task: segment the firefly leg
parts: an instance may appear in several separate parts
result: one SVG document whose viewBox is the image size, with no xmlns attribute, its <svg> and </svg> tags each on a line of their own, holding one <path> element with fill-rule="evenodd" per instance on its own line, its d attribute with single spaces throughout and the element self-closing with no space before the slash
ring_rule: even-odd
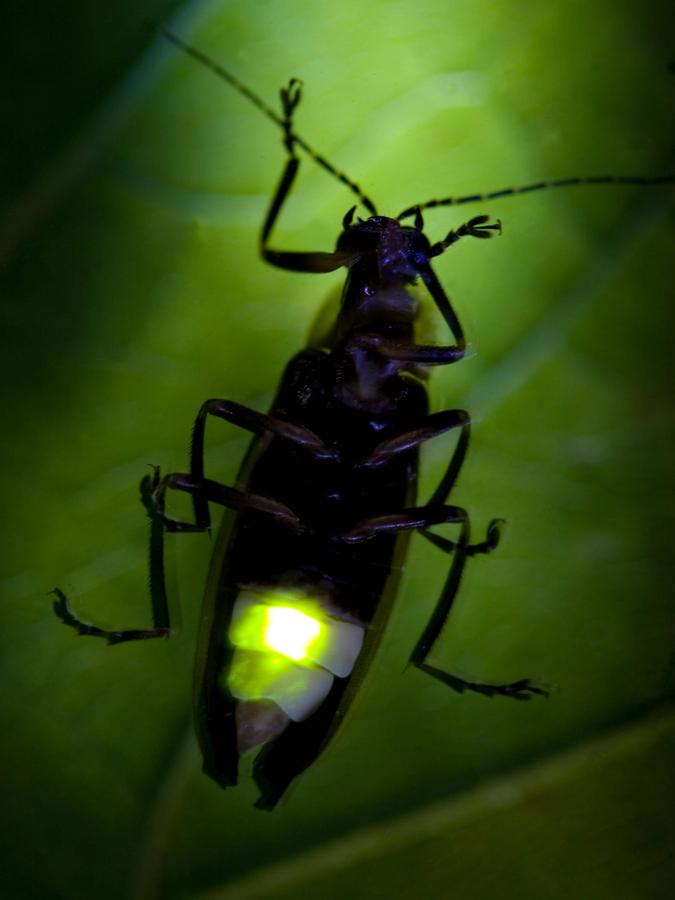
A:
<svg viewBox="0 0 675 900">
<path fill-rule="evenodd" d="M 70 609 L 66 595 L 56 587 L 52 592 L 56 597 L 53 606 L 54 612 L 63 623 L 75 629 L 78 635 L 104 638 L 110 644 L 169 636 L 170 630 L 170 619 L 164 573 L 164 565 L 163 540 L 164 526 L 160 516 L 156 512 L 153 499 L 154 492 L 159 483 L 159 471 L 154 467 L 152 476 L 147 476 L 142 479 L 140 487 L 142 500 L 151 523 L 149 547 L 150 565 L 150 588 L 153 629 L 106 630 L 81 621 Z"/>
<path fill-rule="evenodd" d="M 197 480 L 186 474 L 174 473 L 160 480 L 159 471 L 156 467 L 152 476 L 146 476 L 141 483 L 141 496 L 151 521 L 150 550 L 150 586 L 154 627 L 150 629 L 106 630 L 82 621 L 71 611 L 65 594 L 57 587 L 53 591 L 56 597 L 53 606 L 54 612 L 63 623 L 75 629 L 79 635 L 103 638 L 110 644 L 169 636 L 170 622 L 164 571 L 164 531 L 204 531 L 209 529 L 209 523 L 182 523 L 164 517 L 164 496 L 168 488 L 184 491 L 193 494 L 198 491 L 208 501 L 212 501 L 233 509 L 253 509 L 271 516 L 281 525 L 301 534 L 305 530 L 300 521 L 290 509 L 277 501 L 256 494 L 240 491 L 206 479 Z"/>
<path fill-rule="evenodd" d="M 424 442 L 454 428 L 462 428 L 460 439 L 451 459 L 444 476 L 428 505 L 434 506 L 445 501 L 453 486 L 465 457 L 470 433 L 470 423 L 469 414 L 463 410 L 446 410 L 426 417 L 418 428 L 405 431 L 386 439 L 376 446 L 372 453 L 357 464 L 359 468 L 374 468 L 389 461 L 395 454 L 407 451 Z M 497 547 L 500 535 L 499 527 L 503 520 L 495 519 L 490 522 L 485 540 L 478 544 L 466 545 L 466 555 L 471 556 L 483 553 L 489 553 Z M 420 533 L 431 542 L 447 553 L 452 553 L 458 544 L 424 529 L 420 529 Z"/>
<path fill-rule="evenodd" d="M 504 521 L 500 519 L 492 519 L 488 526 L 485 540 L 476 544 L 467 544 L 464 549 L 467 557 L 482 554 L 488 554 L 497 548 L 500 538 L 500 527 Z M 419 533 L 435 546 L 447 554 L 451 554 L 460 546 L 459 543 L 448 539 L 429 531 L 420 529 Z"/>
<path fill-rule="evenodd" d="M 462 508 L 448 505 L 438 505 L 434 507 L 428 506 L 403 509 L 396 513 L 370 516 L 356 523 L 349 531 L 336 535 L 334 539 L 347 543 L 360 543 L 371 539 L 379 535 L 390 534 L 406 530 L 417 530 L 440 524 L 451 522 L 456 523 L 465 521 L 466 513 Z"/>
<path fill-rule="evenodd" d="M 431 365 L 449 364 L 462 358 L 465 354 L 466 342 L 463 329 L 446 293 L 427 259 L 416 263 L 418 272 L 456 342 L 456 345 L 440 346 L 426 346 L 391 340 L 376 334 L 363 334 L 361 341 L 386 357 L 407 362 Z M 491 238 L 493 231 L 501 231 L 501 223 L 486 224 L 488 216 L 478 216 L 463 225 L 459 229 L 450 232 L 443 241 L 437 243 L 430 248 L 429 257 L 439 255 L 448 246 L 464 236 Z"/>
<path fill-rule="evenodd" d="M 214 502 L 234 510 L 247 509 L 256 510 L 272 517 L 281 525 L 299 534 L 305 533 L 306 529 L 299 519 L 287 506 L 271 498 L 223 485 L 209 479 L 195 479 L 192 475 L 185 473 L 173 473 L 166 476 L 157 484 L 154 497 L 156 515 L 160 517 L 166 530 L 170 532 L 190 532 L 209 531 L 210 521 L 184 522 L 168 518 L 164 515 L 165 495 L 167 489 L 182 491 L 194 496 L 197 492 L 206 501 Z"/>
<path fill-rule="evenodd" d="M 460 429 L 458 441 L 441 481 L 426 506 L 436 506 L 445 502 L 455 483 L 464 461 L 469 446 L 471 425 L 469 414 L 464 410 L 447 410 L 427 416 L 418 427 L 394 435 L 379 443 L 370 454 L 357 463 L 358 468 L 374 468 L 388 461 L 398 453 L 405 452 L 451 429 Z"/>
<path fill-rule="evenodd" d="M 461 350 L 463 355 L 466 345 L 462 327 L 445 291 L 428 261 L 419 266 L 419 273 L 440 312 L 457 343 L 457 349 Z M 491 238 L 493 230 L 501 230 L 501 224 L 484 224 L 488 217 L 484 216 L 473 219 L 455 232 L 450 232 L 444 241 L 432 246 L 429 252 L 430 257 L 436 256 L 452 243 L 456 242 L 461 237 L 466 235 L 484 238 Z"/>
<path fill-rule="evenodd" d="M 445 505 L 445 501 L 453 486 L 467 452 L 470 434 L 469 414 L 462 410 L 449 410 L 427 416 L 420 427 L 390 437 L 377 446 L 371 455 L 360 462 L 360 466 L 371 467 L 387 461 L 395 454 L 406 450 L 451 428 L 457 427 L 461 428 L 459 439 L 442 480 L 430 500 L 425 506 L 401 510 L 397 513 L 372 516 L 358 522 L 347 532 L 335 537 L 351 544 L 367 540 L 378 534 L 396 532 L 402 530 L 424 530 L 432 525 L 453 522 L 465 523 L 467 516 L 466 511 L 459 507 Z"/>
<path fill-rule="evenodd" d="M 469 533 L 469 523 L 467 515 L 462 523 L 459 540 L 455 542 L 445 541 L 436 535 L 424 534 L 427 538 L 447 552 L 454 553 L 449 573 L 436 606 L 410 658 L 410 662 L 423 671 L 461 693 L 468 690 L 488 696 L 502 695 L 512 697 L 519 700 L 527 700 L 534 694 L 547 695 L 546 691 L 524 678 L 513 683 L 493 684 L 465 680 L 426 662 L 427 657 L 446 623 L 459 587 L 467 557 L 482 553 L 488 553 L 496 547 L 499 539 L 499 520 L 493 520 L 489 525 L 485 541 L 472 545 L 468 543 Z"/>
<path fill-rule="evenodd" d="M 449 231 L 445 238 L 432 246 L 429 251 L 429 257 L 434 257 L 440 255 L 450 246 L 458 241 L 463 237 L 470 236 L 482 239 L 487 239 L 493 237 L 493 231 L 501 235 L 502 231 L 501 221 L 499 219 L 494 223 L 489 223 L 489 215 L 478 215 L 462 225 L 458 229 Z"/>
<path fill-rule="evenodd" d="M 483 544 L 469 546 L 469 520 L 467 511 L 458 506 L 446 506 L 438 504 L 402 510 L 398 513 L 380 516 L 372 516 L 359 522 L 347 532 L 337 536 L 336 539 L 348 543 L 360 543 L 381 534 L 388 534 L 406 530 L 417 530 L 446 522 L 457 522 L 461 524 L 460 538 L 452 547 L 454 554 L 449 574 L 440 597 L 423 633 L 410 657 L 410 661 L 413 665 L 457 691 L 471 691 L 491 697 L 499 694 L 519 700 L 529 700 L 532 694 L 546 694 L 545 690 L 533 684 L 526 678 L 506 684 L 488 684 L 477 681 L 468 681 L 427 663 L 426 659 L 444 626 L 456 595 L 470 548 L 472 554 L 479 552 L 488 553 L 496 544 L 498 531 L 494 524 Z"/>
<path fill-rule="evenodd" d="M 204 435 L 207 416 L 211 415 L 221 418 L 256 434 L 268 433 L 288 440 L 311 453 L 317 459 L 336 459 L 336 453 L 308 428 L 296 425 L 267 414 L 260 413 L 233 401 L 217 399 L 210 399 L 203 404 L 194 423 L 191 446 L 191 475 L 194 480 L 200 482 L 204 480 Z M 208 502 L 201 492 L 195 491 L 192 496 L 195 509 L 195 521 L 207 526 L 196 530 L 207 530 L 210 524 Z"/>
<path fill-rule="evenodd" d="M 547 692 L 527 679 L 522 679 L 512 683 L 494 684 L 466 680 L 430 664 L 426 660 L 445 624 L 457 592 L 468 553 L 468 519 L 462 523 L 462 533 L 454 548 L 454 554 L 449 574 L 440 597 L 424 631 L 410 657 L 410 662 L 418 668 L 460 693 L 471 691 L 491 697 L 498 695 L 507 696 L 519 700 L 527 700 L 536 694 L 546 696 Z M 490 552 L 486 549 L 475 552 Z"/>
<path fill-rule="evenodd" d="M 357 462 L 357 468 L 375 468 L 386 463 L 398 453 L 405 452 L 449 430 L 457 428 L 466 429 L 469 425 L 470 420 L 467 412 L 463 410 L 446 410 L 427 416 L 417 428 L 406 430 L 389 437 L 377 445 L 368 456 Z"/>
<path fill-rule="evenodd" d="M 547 694 L 544 690 L 523 679 L 513 683 L 496 685 L 465 680 L 429 664 L 426 659 L 443 628 L 449 615 L 461 581 L 467 557 L 489 553 L 497 547 L 500 535 L 500 526 L 503 520 L 495 519 L 490 522 L 484 541 L 476 544 L 469 544 L 469 519 L 466 512 L 464 514 L 458 541 L 451 541 L 430 532 L 423 528 L 418 529 L 424 537 L 445 552 L 454 554 L 446 581 L 431 617 L 410 658 L 412 664 L 460 692 L 468 690 L 489 696 L 502 695 L 525 701 L 533 694 Z M 470 426 L 468 421 L 463 427 L 456 447 L 440 482 L 429 501 L 427 508 L 435 508 L 444 502 L 454 485 L 464 462 L 470 439 Z"/>
<path fill-rule="evenodd" d="M 466 456 L 470 439 L 470 423 L 468 413 L 461 411 L 453 411 L 457 413 L 463 413 L 464 419 L 461 424 L 460 436 L 443 476 L 427 505 L 434 506 L 440 503 L 444 503 L 454 486 Z M 500 535 L 500 527 L 503 523 L 503 519 L 493 519 L 488 526 L 485 540 L 477 544 L 466 544 L 464 549 L 467 557 L 492 552 L 498 546 Z M 458 543 L 442 537 L 424 529 L 420 529 L 419 533 L 433 544 L 447 553 L 451 553 L 458 547 Z"/>
<path fill-rule="evenodd" d="M 81 621 L 71 610 L 66 596 L 59 588 L 54 588 L 52 592 L 57 598 L 52 605 L 56 615 L 63 623 L 75 629 L 79 635 L 104 638 L 110 644 L 115 644 L 135 640 L 149 639 L 168 636 L 170 632 L 168 617 L 165 625 L 156 625 L 153 629 L 127 630 L 106 630 Z"/>
<path fill-rule="evenodd" d="M 283 115 L 284 145 L 289 154 L 282 175 L 269 207 L 261 232 L 260 247 L 263 258 L 272 265 L 288 270 L 319 273 L 333 271 L 339 268 L 348 261 L 351 255 L 344 252 L 293 252 L 272 250 L 269 246 L 269 238 L 283 206 L 290 193 L 298 171 L 300 161 L 295 152 L 296 141 L 292 131 L 292 116 L 302 97 L 300 82 L 292 78 L 287 88 L 281 89 L 281 96 Z M 340 173 L 330 167 L 333 173 L 340 177 Z M 322 165 L 326 161 L 317 159 Z"/>
<path fill-rule="evenodd" d="M 445 505 L 437 505 L 404 509 L 397 513 L 369 517 L 358 522 L 348 531 L 337 535 L 334 539 L 349 543 L 362 543 L 378 535 L 406 530 L 417 530 L 433 544 L 449 554 L 459 551 L 465 556 L 490 553 L 497 547 L 500 535 L 499 526 L 503 520 L 492 520 L 489 524 L 485 540 L 477 544 L 468 544 L 462 541 L 451 541 L 426 530 L 431 526 L 448 523 L 461 523 L 464 528 L 467 524 L 468 518 L 466 511 L 460 507 Z"/>
</svg>

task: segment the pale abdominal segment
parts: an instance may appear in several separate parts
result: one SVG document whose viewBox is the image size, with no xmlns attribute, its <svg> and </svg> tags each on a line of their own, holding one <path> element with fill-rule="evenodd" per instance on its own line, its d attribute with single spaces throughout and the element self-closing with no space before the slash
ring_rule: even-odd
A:
<svg viewBox="0 0 675 900">
<path fill-rule="evenodd" d="M 317 601 L 302 594 L 273 588 L 262 592 L 242 592 L 234 605 L 228 639 L 235 649 L 227 678 L 227 690 L 237 701 L 237 727 L 240 752 L 270 740 L 286 728 L 290 721 L 302 722 L 318 709 L 332 688 L 335 677 L 346 678 L 351 674 L 363 642 L 365 627 L 329 616 Z"/>
</svg>

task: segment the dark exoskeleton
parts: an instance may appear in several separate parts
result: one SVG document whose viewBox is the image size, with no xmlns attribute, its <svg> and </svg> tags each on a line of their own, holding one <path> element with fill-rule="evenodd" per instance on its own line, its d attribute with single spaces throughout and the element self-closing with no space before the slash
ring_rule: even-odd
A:
<svg viewBox="0 0 675 900">
<path fill-rule="evenodd" d="M 108 631 L 82 622 L 71 612 L 64 594 L 56 589 L 55 612 L 80 634 L 102 637 L 111 643 L 166 636 L 170 629 L 163 560 L 164 531 L 211 531 L 210 502 L 237 512 L 223 521 L 214 549 L 201 617 L 196 662 L 194 702 L 196 726 L 206 773 L 223 787 L 236 784 L 240 754 L 260 746 L 252 771 L 261 792 L 259 807 L 273 809 L 292 780 L 316 759 L 345 713 L 380 640 L 395 591 L 408 536 L 415 530 L 452 558 L 445 582 L 428 623 L 409 657 L 413 665 L 456 690 L 526 699 L 546 691 L 526 679 L 503 685 L 466 681 L 426 661 L 450 613 L 468 557 L 493 551 L 499 542 L 500 520 L 492 520 L 482 541 L 471 544 L 468 512 L 447 502 L 465 459 L 470 437 L 470 415 L 459 409 L 430 413 L 423 375 L 426 367 L 454 363 L 465 355 L 465 334 L 429 262 L 463 237 L 490 238 L 501 226 L 479 215 L 432 245 L 424 235 L 421 210 L 576 184 L 658 184 L 674 179 L 609 176 L 563 179 L 477 195 L 430 201 L 404 210 L 396 219 L 381 216 L 359 187 L 312 150 L 293 129 L 292 117 L 300 98 L 300 85 L 294 79 L 282 93 L 281 117 L 220 66 L 167 31 L 166 37 L 221 76 L 282 128 L 288 158 L 261 232 L 261 254 L 268 263 L 286 270 L 317 273 L 348 269 L 337 320 L 319 345 L 302 350 L 289 362 L 269 413 L 262 414 L 232 401 L 215 399 L 204 402 L 193 428 L 190 472 L 148 476 L 142 483 L 142 496 L 151 520 L 151 586 L 154 627 L 146 630 Z M 350 189 L 372 216 L 354 221 L 354 206 L 343 219 L 343 229 L 334 252 L 287 252 L 271 248 L 270 235 L 299 170 L 298 147 Z M 281 680 L 262 688 L 256 660 L 276 664 L 281 657 L 249 643 L 241 624 L 261 610 L 281 608 L 268 594 L 313 603 L 329 642 L 308 661 L 281 649 L 292 661 Z M 212 415 L 255 433 L 234 488 L 208 478 L 203 467 L 205 424 Z M 415 505 L 420 445 L 449 431 L 457 431 L 454 449 L 437 487 L 424 505 Z M 411 289 L 416 282 L 427 290 L 451 334 L 453 342 L 442 346 L 417 343 L 414 332 L 419 308 Z M 182 522 L 165 516 L 165 498 L 168 490 L 185 492 L 192 497 L 195 522 Z M 455 523 L 459 530 L 453 541 L 429 530 L 444 523 Z M 244 680 L 234 677 L 236 667 L 245 672 Z M 413 226 L 400 224 L 414 216 Z"/>
<path fill-rule="evenodd" d="M 238 511 L 233 521 L 226 519 L 216 544 L 202 613 L 195 683 L 196 724 L 206 773 L 222 786 L 236 784 L 239 754 L 262 742 L 253 773 L 262 793 L 259 806 L 273 808 L 292 779 L 314 761 L 340 720 L 382 634 L 400 566 L 393 566 L 400 537 L 416 529 L 454 559 L 430 622 L 411 654 L 411 663 L 456 689 L 524 699 L 543 690 L 526 680 L 496 685 L 465 681 L 428 663 L 426 659 L 449 613 L 468 556 L 493 551 L 499 539 L 499 520 L 491 522 L 483 542 L 470 544 L 468 513 L 446 503 L 467 451 L 471 421 L 463 409 L 429 413 L 427 392 L 418 374 L 424 366 L 454 363 L 466 353 L 463 331 L 429 261 L 463 236 L 489 237 L 500 227 L 480 215 L 432 246 L 423 232 L 420 213 L 412 227 L 379 215 L 353 223 L 354 207 L 346 214 L 335 252 L 285 252 L 269 248 L 270 234 L 299 169 L 291 116 L 301 96 L 297 82 L 282 92 L 287 163 L 262 230 L 262 256 L 273 265 L 302 272 L 328 272 L 344 266 L 348 269 L 339 315 L 324 346 L 302 350 L 289 362 L 269 414 L 262 414 L 227 400 L 211 399 L 202 406 L 194 426 L 190 472 L 145 480 L 144 493 L 155 531 L 210 531 L 209 501 Z M 316 711 L 299 722 L 272 712 L 270 700 L 239 700 L 229 691 L 226 674 L 235 648 L 228 638 L 232 613 L 241 590 L 259 590 L 270 586 L 316 598 L 329 617 L 363 627 L 363 643 L 349 676 L 337 678 Z M 205 477 L 203 459 L 205 422 L 212 415 L 256 433 L 240 472 L 237 488 L 226 487 Z M 155 627 L 146 631 L 107 632 L 76 620 L 60 591 L 54 608 L 63 620 L 84 634 L 105 637 L 112 643 L 168 635 L 169 621 L 162 567 L 161 534 L 155 534 L 152 572 Z M 460 434 L 443 478 L 425 506 L 415 505 L 419 446 L 426 441 L 455 428 Z M 447 346 L 415 344 L 414 331 L 419 305 L 408 288 L 421 279 L 455 339 Z M 165 494 L 168 489 L 188 492 L 194 501 L 195 523 L 179 522 L 164 516 Z M 428 531 L 431 525 L 459 523 L 459 536 L 454 542 Z"/>
</svg>

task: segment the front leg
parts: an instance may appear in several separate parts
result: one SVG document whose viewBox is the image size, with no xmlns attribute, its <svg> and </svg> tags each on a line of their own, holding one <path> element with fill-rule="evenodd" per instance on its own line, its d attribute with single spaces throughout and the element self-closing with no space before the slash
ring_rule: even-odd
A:
<svg viewBox="0 0 675 900">
<path fill-rule="evenodd" d="M 443 287 L 439 281 L 428 260 L 439 255 L 448 247 L 463 237 L 489 238 L 496 232 L 501 233 L 501 222 L 489 223 L 487 216 L 477 216 L 455 230 L 450 231 L 444 240 L 435 244 L 429 249 L 427 258 L 416 260 L 417 271 L 445 322 L 456 343 L 452 345 L 442 346 L 420 346 L 388 340 L 376 335 L 371 342 L 375 350 L 386 357 L 404 362 L 431 365 L 449 364 L 463 358 L 466 348 L 466 341 L 462 326 Z M 420 216 L 418 227 L 422 225 Z"/>
<path fill-rule="evenodd" d="M 350 340 L 351 345 L 365 348 L 382 356 L 405 364 L 444 365 L 458 361 L 464 357 L 466 350 L 466 341 L 463 329 L 447 295 L 427 259 L 416 260 L 417 271 L 443 318 L 456 343 L 449 345 L 417 345 L 407 340 L 392 339 L 379 332 L 365 332 L 355 333 Z"/>
<path fill-rule="evenodd" d="M 283 206 L 289 196 L 298 172 L 300 162 L 295 150 L 296 140 L 292 130 L 293 115 L 302 97 L 301 84 L 297 79 L 291 79 L 287 88 L 281 90 L 282 109 L 283 113 L 282 126 L 284 134 L 284 143 L 288 156 L 282 175 L 269 207 L 261 232 L 260 251 L 263 258 L 272 265 L 286 270 L 319 273 L 334 271 L 349 262 L 354 254 L 342 252 L 303 252 L 274 250 L 269 247 L 270 236 Z M 316 161 L 340 178 L 341 174 L 329 166 L 326 160 L 315 157 Z M 360 199 L 366 199 L 359 190 Z M 355 187 L 351 182 L 347 182 L 351 187 Z"/>
<path fill-rule="evenodd" d="M 430 258 L 440 255 L 450 246 L 458 241 L 461 237 L 470 236 L 482 239 L 487 239 L 493 236 L 493 232 L 501 235 L 502 231 L 502 227 L 500 219 L 490 224 L 488 215 L 480 215 L 473 218 L 466 223 L 462 224 L 457 230 L 450 230 L 443 240 L 438 242 L 431 247 L 429 253 Z"/>
</svg>

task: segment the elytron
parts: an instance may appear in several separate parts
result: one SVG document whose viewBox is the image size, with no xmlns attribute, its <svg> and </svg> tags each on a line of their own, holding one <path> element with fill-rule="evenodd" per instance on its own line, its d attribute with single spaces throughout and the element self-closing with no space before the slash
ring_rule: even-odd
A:
<svg viewBox="0 0 675 900">
<path fill-rule="evenodd" d="M 343 718 L 382 638 L 410 533 L 418 532 L 450 559 L 447 576 L 428 623 L 410 653 L 411 664 L 456 690 L 527 700 L 545 690 L 526 678 L 502 685 L 467 681 L 428 661 L 450 612 L 468 559 L 498 549 L 501 519 L 492 519 L 480 541 L 472 542 L 469 511 L 448 503 L 469 447 L 471 419 L 461 408 L 430 412 L 425 380 L 427 367 L 454 364 L 466 354 L 464 331 L 430 262 L 462 239 L 491 239 L 502 227 L 486 215 L 474 216 L 433 243 L 424 233 L 422 210 L 577 184 L 658 184 L 673 177 L 611 176 L 560 179 L 521 187 L 413 204 L 394 218 L 384 217 L 358 185 L 315 152 L 294 129 L 294 116 L 302 95 L 300 82 L 293 80 L 282 90 L 279 114 L 224 68 L 168 31 L 165 37 L 231 84 L 281 129 L 287 159 L 261 228 L 260 250 L 265 262 L 283 269 L 313 273 L 347 269 L 339 313 L 322 340 L 296 353 L 287 366 L 270 410 L 264 414 L 227 399 L 209 399 L 201 406 L 193 427 L 189 472 L 160 475 L 158 468 L 142 481 L 142 498 L 151 522 L 151 582 L 153 628 L 110 632 L 79 620 L 58 588 L 54 608 L 58 617 L 80 634 L 104 638 L 111 644 L 168 636 L 170 627 L 163 561 L 163 532 L 210 532 L 212 503 L 231 510 L 218 531 L 205 591 L 196 656 L 193 711 L 206 774 L 224 788 L 236 784 L 240 757 L 256 748 L 252 774 L 260 790 L 259 807 L 272 810 L 292 780 L 317 758 Z M 275 248 L 271 237 L 300 169 L 299 150 L 343 183 L 369 215 L 355 219 L 356 205 L 346 212 L 335 250 L 298 252 Z M 203 466 L 206 422 L 215 416 L 254 434 L 234 488 L 210 479 Z M 419 449 L 425 442 L 449 432 L 456 434 L 444 473 L 429 498 L 420 505 L 416 498 Z M 429 295 L 451 338 L 439 346 L 416 340 L 420 304 L 412 289 L 417 284 Z M 165 514 L 168 492 L 185 492 L 191 497 L 195 521 L 178 521 Z M 448 522 L 457 528 L 452 540 L 431 530 Z"/>
</svg>

